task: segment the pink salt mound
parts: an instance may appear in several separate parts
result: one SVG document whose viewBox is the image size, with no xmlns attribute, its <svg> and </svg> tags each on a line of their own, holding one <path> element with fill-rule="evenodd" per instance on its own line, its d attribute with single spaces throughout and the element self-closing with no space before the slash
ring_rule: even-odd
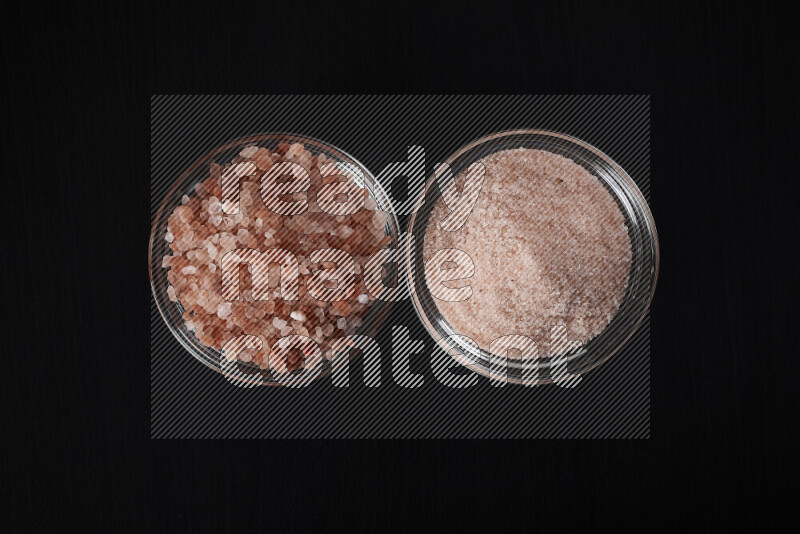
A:
<svg viewBox="0 0 800 534">
<path fill-rule="evenodd" d="M 540 356 L 557 353 L 549 349 L 550 333 L 554 326 L 566 327 L 568 341 L 583 344 L 603 331 L 619 308 L 626 290 L 631 259 L 630 241 L 623 216 L 611 195 L 593 175 L 572 160 L 546 151 L 521 148 L 497 152 L 481 160 L 486 172 L 484 185 L 471 216 L 461 228 L 453 232 L 442 231 L 438 224 L 448 212 L 441 201 L 434 208 L 426 232 L 423 253 L 425 260 L 439 249 L 457 248 L 467 253 L 475 263 L 475 275 L 468 281 L 473 291 L 472 298 L 461 302 L 436 301 L 443 316 L 457 332 L 470 338 L 488 351 L 492 341 L 501 336 L 515 334 L 528 336 L 536 342 Z M 458 175 L 455 182 L 461 187 L 463 176 Z"/>
<path fill-rule="evenodd" d="M 162 266 L 168 270 L 168 298 L 184 307 L 183 319 L 186 326 L 204 346 L 220 350 L 230 338 L 247 334 L 261 337 L 265 347 L 270 348 L 281 337 L 297 334 L 311 338 L 326 356 L 330 356 L 331 345 L 336 339 L 354 333 L 374 302 L 367 289 L 362 274 L 367 257 L 388 245 L 392 239 L 384 233 L 386 214 L 378 209 L 366 188 L 358 188 L 364 197 L 364 207 L 349 215 L 339 217 L 323 212 L 317 201 L 317 193 L 325 183 L 343 178 L 322 177 L 320 170 L 328 161 L 324 155 L 313 156 L 302 144 L 281 144 L 275 152 L 263 147 L 249 146 L 225 166 L 212 164 L 207 178 L 196 185 L 194 194 L 183 196 L 182 203 L 169 216 L 165 238 L 172 253 L 163 258 Z M 252 272 L 241 269 L 241 297 L 231 303 L 222 298 L 222 259 L 227 252 L 242 248 L 264 251 L 279 248 L 293 253 L 298 258 L 300 299 L 295 301 L 283 300 L 277 288 L 277 277 L 271 278 L 272 298 L 255 301 L 252 292 Z M 279 162 L 295 162 L 309 171 L 308 210 L 296 215 L 282 216 L 267 210 L 259 191 L 261 174 Z M 349 301 L 319 302 L 310 295 L 307 284 L 322 267 L 310 261 L 311 252 L 334 247 L 350 254 L 356 263 L 355 288 Z M 222 192 L 220 178 L 228 169 L 238 165 L 247 172 L 241 177 L 240 210 L 232 215 L 225 213 L 221 205 Z M 265 351 L 243 350 L 237 355 L 239 359 L 265 368 L 277 365 L 264 357 Z M 299 353 L 291 355 L 285 367 L 292 370 L 302 366 Z"/>
</svg>

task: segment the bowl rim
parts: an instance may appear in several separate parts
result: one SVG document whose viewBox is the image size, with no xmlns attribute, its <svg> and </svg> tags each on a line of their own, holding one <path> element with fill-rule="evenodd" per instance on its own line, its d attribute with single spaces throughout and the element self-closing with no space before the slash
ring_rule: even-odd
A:
<svg viewBox="0 0 800 534">
<path fill-rule="evenodd" d="M 348 161 L 356 165 L 364 174 L 365 179 L 373 190 L 379 192 L 387 209 L 387 222 L 395 231 L 394 239 L 397 249 L 401 250 L 402 244 L 400 238 L 402 231 L 390 196 L 378 180 L 376 175 L 359 160 L 338 147 L 314 137 L 288 132 L 264 132 L 234 139 L 216 147 L 197 158 L 180 173 L 159 202 L 159 207 L 152 219 L 148 244 L 148 272 L 151 294 L 161 317 L 173 337 L 196 359 L 209 368 L 227 377 L 227 374 L 219 365 L 215 365 L 197 353 L 197 348 L 186 339 L 187 334 L 174 325 L 166 313 L 155 286 L 153 256 L 157 229 L 161 222 L 168 202 L 184 182 L 202 166 L 208 165 L 215 156 L 246 144 L 267 141 L 308 143 L 322 149 L 343 161 Z M 236 376 L 236 382 L 248 383 L 247 387 L 258 386 L 284 386 L 280 381 L 267 382 L 263 380 L 252 380 Z M 297 383 L 307 385 L 331 374 L 336 364 L 332 362 L 323 371 Z M 393 302 L 387 301 L 374 327 L 376 331 L 386 319 Z M 348 357 L 347 362 L 351 361 L 352 357 Z"/>
<path fill-rule="evenodd" d="M 477 138 L 467 143 L 449 155 L 443 163 L 449 165 L 468 152 L 486 143 L 508 137 L 537 135 L 562 140 L 589 151 L 608 164 L 613 171 L 612 175 L 623 180 L 640 208 L 652 237 L 652 265 L 651 288 L 644 307 L 625 337 L 611 350 L 592 364 L 574 374 L 570 374 L 558 381 L 566 381 L 585 374 L 605 363 L 615 354 L 622 349 L 638 330 L 650 310 L 658 280 L 660 260 L 660 247 L 656 225 L 649 204 L 636 183 L 625 170 L 609 156 L 591 144 L 571 135 L 556 131 L 540 129 L 514 129 L 500 131 Z M 510 376 L 493 373 L 490 367 L 485 367 L 466 357 L 456 348 L 448 345 L 435 329 L 425 314 L 417 292 L 417 279 L 413 262 L 416 253 L 410 249 L 415 243 L 409 237 L 406 241 L 405 252 L 406 270 L 408 278 L 409 292 L 415 313 L 437 345 L 461 365 L 493 380 L 500 380 L 508 383 L 523 384 L 523 380 L 518 380 Z M 407 234 L 411 236 L 419 214 L 428 196 L 428 192 L 436 183 L 436 172 L 431 172 L 426 180 L 425 186 L 416 200 L 407 224 Z M 549 378 L 545 380 L 537 380 L 533 385 L 555 383 Z M 546 358 L 542 357 L 530 360 L 537 363 Z M 503 357 L 504 361 L 513 361 Z M 597 177 L 594 172 L 590 171 L 593 176 Z"/>
</svg>

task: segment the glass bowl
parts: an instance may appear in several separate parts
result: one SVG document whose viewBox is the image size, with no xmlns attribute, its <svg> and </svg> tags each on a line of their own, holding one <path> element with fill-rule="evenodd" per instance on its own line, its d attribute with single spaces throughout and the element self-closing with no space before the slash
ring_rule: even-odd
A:
<svg viewBox="0 0 800 534">
<path fill-rule="evenodd" d="M 254 364 L 237 361 L 234 370 L 225 361 L 222 351 L 203 345 L 186 326 L 182 317 L 184 310 L 180 303 L 171 301 L 167 292 L 169 284 L 167 277 L 168 268 L 162 268 L 162 258 L 172 252 L 165 238 L 169 216 L 182 202 L 183 195 L 193 195 L 195 185 L 208 177 L 210 163 L 227 164 L 246 146 L 264 147 L 274 151 L 280 143 L 301 143 L 314 156 L 324 154 L 327 159 L 348 164 L 362 173 L 355 183 L 367 190 L 379 209 L 387 214 L 384 233 L 392 238 L 387 247 L 397 249 L 400 232 L 398 221 L 389 197 L 367 168 L 342 150 L 318 140 L 298 135 L 282 133 L 269 133 L 236 140 L 216 148 L 193 163 L 178 177 L 163 199 L 152 224 L 149 245 L 149 272 L 152 293 L 160 313 L 172 334 L 191 355 L 205 365 L 234 379 L 242 385 L 278 385 L 285 382 L 277 381 L 269 370 L 261 370 Z M 379 300 L 374 301 L 355 334 L 360 335 L 374 336 L 386 316 L 392 302 Z M 329 375 L 333 368 L 331 362 L 323 357 L 321 372 L 313 374 L 306 382 Z M 391 270 L 384 281 L 388 285 L 397 283 L 397 270 Z M 298 377 L 297 383 L 303 383 L 302 369 L 292 373 Z M 350 355 L 343 360 L 337 358 L 337 364 L 349 361 Z M 263 320 L 272 320 L 268 313 Z"/>
<path fill-rule="evenodd" d="M 558 365 L 557 381 L 566 381 L 604 363 L 630 339 L 646 315 L 655 290 L 659 263 L 659 249 L 656 228 L 645 198 L 628 174 L 604 153 L 587 143 L 565 134 L 539 130 L 515 130 L 489 135 L 462 147 L 443 162 L 451 167 L 450 180 L 478 160 L 495 152 L 523 147 L 548 151 L 570 159 L 587 169 L 612 195 L 624 217 L 631 245 L 632 258 L 627 289 L 622 303 L 608 326 L 596 337 L 558 357 L 545 356 L 528 360 L 501 358 L 503 365 L 498 368 L 497 359 L 484 350 L 454 336 L 458 334 L 442 315 L 426 284 L 422 254 L 427 224 L 432 210 L 441 195 L 436 176 L 431 173 L 410 217 L 408 231 L 415 238 L 407 241 L 405 255 L 411 296 L 415 310 L 428 331 L 441 348 L 463 365 L 491 379 L 516 383 L 529 383 L 530 371 L 538 369 L 536 383 L 553 383 L 551 367 Z"/>
</svg>

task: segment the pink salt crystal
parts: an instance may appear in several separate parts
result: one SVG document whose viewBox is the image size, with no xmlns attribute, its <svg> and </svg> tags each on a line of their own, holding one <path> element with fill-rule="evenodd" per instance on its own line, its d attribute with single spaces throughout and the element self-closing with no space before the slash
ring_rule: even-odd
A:
<svg viewBox="0 0 800 534">
<path fill-rule="evenodd" d="M 175 213 L 182 222 L 187 222 L 191 221 L 193 214 L 192 210 L 186 206 L 180 206 L 175 209 Z"/>
<path fill-rule="evenodd" d="M 279 330 L 280 330 L 286 327 L 287 323 L 287 322 L 283 320 L 278 317 L 274 317 L 272 323 L 275 328 Z"/>
<path fill-rule="evenodd" d="M 206 297 L 205 303 L 202 305 L 206 312 L 210 314 L 215 313 L 217 309 L 217 302 L 213 299 Z"/>
<path fill-rule="evenodd" d="M 346 320 L 344 317 L 340 317 L 336 322 L 337 326 L 340 330 L 344 330 L 344 329 L 347 324 Z"/>
<path fill-rule="evenodd" d="M 221 318 L 225 318 L 232 313 L 232 304 L 229 302 L 223 302 L 218 305 L 217 310 L 217 315 Z"/>
<path fill-rule="evenodd" d="M 187 275 L 193 275 L 197 273 L 197 271 L 196 267 L 192 266 L 187 266 L 182 269 L 182 274 Z"/>
<path fill-rule="evenodd" d="M 225 251 L 229 251 L 235 248 L 236 244 L 234 238 L 228 233 L 224 233 L 220 238 L 219 244 Z"/>
<path fill-rule="evenodd" d="M 235 227 L 235 223 L 234 222 L 231 218 L 227 217 L 223 217 L 219 227 L 220 228 L 225 231 L 229 231 L 231 230 Z"/>
<path fill-rule="evenodd" d="M 368 304 L 369 302 L 369 296 L 366 294 L 360 294 L 357 299 L 359 303 L 364 304 Z"/>
<path fill-rule="evenodd" d="M 265 170 L 272 166 L 272 160 L 270 151 L 261 147 L 256 153 L 253 158 L 255 163 L 259 170 Z"/>
<path fill-rule="evenodd" d="M 168 297 L 170 301 L 175 302 L 177 302 L 177 297 L 176 292 L 174 287 L 170 285 L 167 290 Z"/>
<path fill-rule="evenodd" d="M 208 251 L 205 249 L 198 249 L 194 251 L 194 258 L 201 263 L 206 263 L 209 259 Z"/>
<path fill-rule="evenodd" d="M 295 143 L 290 146 L 288 152 L 287 150 L 287 155 L 291 157 L 294 156 L 294 157 L 298 156 L 302 153 L 303 149 L 303 145 L 299 143 Z"/>
<path fill-rule="evenodd" d="M 311 166 L 312 160 L 308 152 L 307 151 L 300 154 L 297 161 L 304 168 L 309 169 Z"/>
<path fill-rule="evenodd" d="M 259 148 L 255 146 L 250 146 L 245 148 L 240 152 L 240 156 L 246 159 L 249 159 L 253 157 L 259 150 Z"/>
<path fill-rule="evenodd" d="M 256 170 L 256 166 L 250 162 L 244 162 L 235 165 L 232 169 L 233 175 L 240 177 L 245 177 L 250 175 Z"/>
<path fill-rule="evenodd" d="M 385 212 L 381 211 L 375 211 L 372 220 L 373 225 L 377 228 L 382 230 L 386 223 L 387 217 Z"/>
<path fill-rule="evenodd" d="M 306 320 L 306 316 L 305 315 L 302 311 L 296 310 L 290 313 L 291 318 L 297 321 L 302 322 Z"/>
<path fill-rule="evenodd" d="M 212 215 L 218 215 L 222 213 L 222 206 L 219 200 L 215 197 L 211 197 L 211 199 L 208 205 L 208 212 Z"/>
</svg>

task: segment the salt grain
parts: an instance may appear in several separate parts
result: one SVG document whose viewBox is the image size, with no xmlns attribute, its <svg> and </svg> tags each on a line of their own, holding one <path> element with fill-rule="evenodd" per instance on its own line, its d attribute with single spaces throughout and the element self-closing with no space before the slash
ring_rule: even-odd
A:
<svg viewBox="0 0 800 534">
<path fill-rule="evenodd" d="M 220 318 L 224 318 L 231 314 L 232 310 L 232 306 L 230 302 L 219 303 L 217 310 L 217 314 Z"/>
<path fill-rule="evenodd" d="M 244 148 L 240 153 L 240 156 L 246 159 L 249 159 L 253 157 L 259 149 L 258 147 L 254 146 Z"/>
</svg>

